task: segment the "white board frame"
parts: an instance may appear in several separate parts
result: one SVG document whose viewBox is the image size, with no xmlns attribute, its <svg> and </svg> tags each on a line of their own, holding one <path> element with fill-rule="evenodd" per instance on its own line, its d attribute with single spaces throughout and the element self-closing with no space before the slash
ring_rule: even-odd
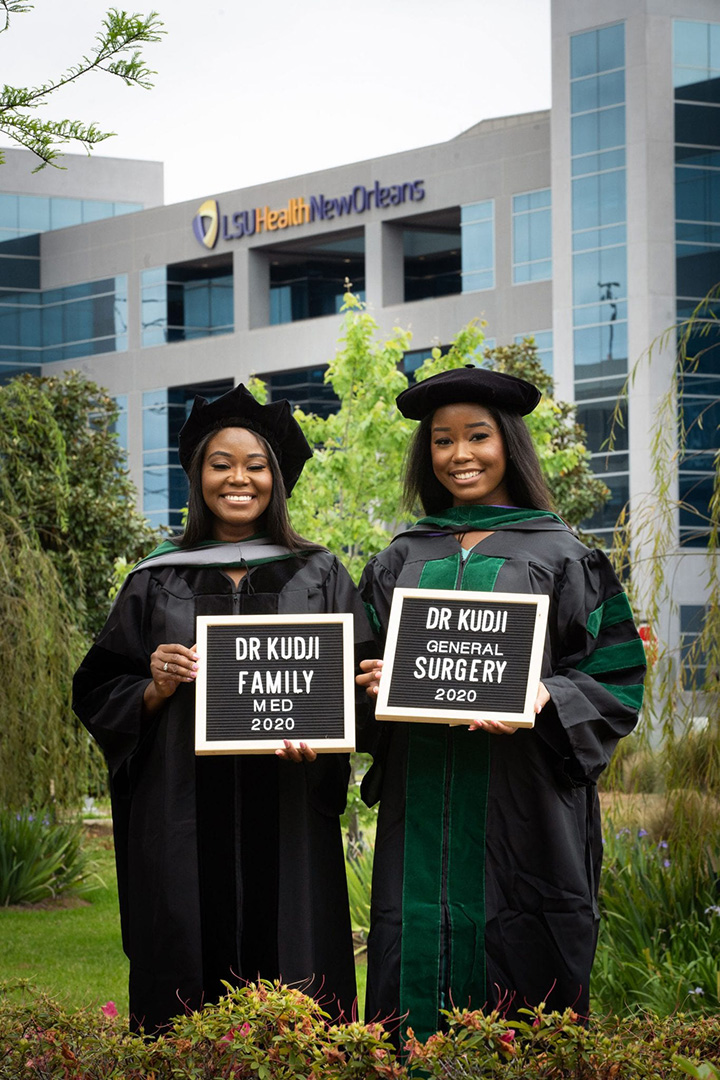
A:
<svg viewBox="0 0 720 1080">
<path fill-rule="evenodd" d="M 394 588 L 375 716 L 379 720 L 469 725 L 472 720 L 497 720 L 515 727 L 532 728 L 535 722 L 534 706 L 540 678 L 549 607 L 549 596 L 542 594 L 529 594 L 471 591 L 467 590 L 438 590 L 411 588 Z M 415 597 L 429 601 L 469 601 L 508 605 L 519 604 L 532 604 L 536 606 L 536 616 L 531 649 L 527 688 L 522 712 L 510 712 L 472 708 L 444 709 L 440 711 L 427 708 L 404 706 L 389 706 L 388 701 L 391 688 L 400 620 L 405 599 Z"/>
<path fill-rule="evenodd" d="M 285 748 L 284 739 L 289 739 L 296 745 L 301 741 L 306 742 L 316 753 L 349 752 L 355 750 L 355 690 L 354 619 L 351 613 L 324 613 L 296 615 L 238 615 L 198 616 L 196 622 L 198 662 L 198 673 L 196 682 L 195 755 L 262 754 L 271 754 Z M 279 736 L 269 733 L 266 738 L 248 739 L 207 740 L 207 634 L 209 626 L 236 626 L 240 628 L 264 627 L 287 628 L 291 632 L 308 625 L 338 624 L 342 629 L 343 670 L 342 674 L 343 692 L 342 700 L 339 704 L 343 710 L 343 736 L 336 738 L 315 740 L 301 733 L 286 732 Z"/>
</svg>

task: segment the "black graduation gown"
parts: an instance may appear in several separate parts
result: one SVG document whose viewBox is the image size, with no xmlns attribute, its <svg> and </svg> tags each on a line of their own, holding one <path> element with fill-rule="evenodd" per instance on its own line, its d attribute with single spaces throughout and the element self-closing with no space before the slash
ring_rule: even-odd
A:
<svg viewBox="0 0 720 1080">
<path fill-rule="evenodd" d="M 545 1001 L 550 1008 L 573 1007 L 584 1016 L 589 1010 L 589 979 L 597 938 L 601 838 L 596 780 L 607 764 L 619 738 L 633 729 L 642 697 L 644 654 L 626 597 L 604 553 L 584 547 L 556 517 L 530 512 L 527 519 L 506 525 L 474 523 L 472 513 L 454 530 L 496 528 L 463 562 L 456 537 L 428 526 L 403 534 L 367 565 L 360 590 L 385 630 L 394 586 L 548 594 L 551 604 L 541 677 L 551 696 L 533 729 L 520 729 L 513 736 L 493 735 L 459 726 L 391 722 L 375 723 L 375 761 L 363 788 L 369 802 L 380 800 L 373 883 L 366 1018 L 404 1017 L 421 1039 L 440 1027 L 439 1009 L 452 1007 L 500 1008 L 507 1013 Z"/>
<path fill-rule="evenodd" d="M 320 754 L 314 762 L 290 763 L 271 755 L 195 757 L 194 749 L 194 687 L 183 683 L 158 715 L 148 721 L 142 718 L 142 696 L 149 679 L 149 657 L 159 643 L 195 644 L 195 616 L 206 614 L 284 614 L 353 612 L 358 649 L 365 656 L 370 633 L 360 597 L 342 565 L 328 552 L 320 551 L 251 567 L 238 588 L 218 568 L 164 566 L 137 570 L 126 582 L 102 632 L 74 676 L 74 711 L 103 748 L 110 770 L 123 944 L 130 961 L 130 1025 L 154 1032 L 174 1016 L 223 994 L 222 979 L 234 984 L 258 978 L 280 978 L 314 995 L 334 1018 L 352 1015 L 356 995 L 351 931 L 339 817 L 345 806 L 349 767 L 347 754 Z"/>
</svg>

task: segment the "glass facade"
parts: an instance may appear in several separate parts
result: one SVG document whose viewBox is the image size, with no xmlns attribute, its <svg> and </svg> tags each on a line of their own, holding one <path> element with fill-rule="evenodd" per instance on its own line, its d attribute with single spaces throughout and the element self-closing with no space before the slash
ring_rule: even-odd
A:
<svg viewBox="0 0 720 1080">
<path fill-rule="evenodd" d="M 127 349 L 127 275 L 48 290 L 39 289 L 39 235 L 34 235 L 0 243 L 0 381 L 4 382 L 21 373 L 39 374 L 42 364 Z"/>
<path fill-rule="evenodd" d="M 127 452 L 129 444 L 128 441 L 128 394 L 115 395 L 115 402 L 119 411 L 117 420 L 114 426 L 114 430 L 118 437 L 118 441 L 121 447 Z"/>
<path fill-rule="evenodd" d="M 211 401 L 233 388 L 233 380 L 221 380 L 208 383 L 165 388 L 143 393 L 143 512 L 153 525 L 171 527 L 178 531 L 182 529 L 188 490 L 186 476 L 179 462 L 178 451 L 178 434 L 189 414 L 196 395 L 200 395 Z"/>
<path fill-rule="evenodd" d="M 0 198 L 0 243 L 6 240 L 103 219 L 142 210 L 142 204 L 125 202 L 1 193 Z"/>
<path fill-rule="evenodd" d="M 268 389 L 268 401 L 288 399 L 293 409 L 298 408 L 307 413 L 313 413 L 324 418 L 337 411 L 341 402 L 329 384 L 324 382 L 327 365 L 287 371 L 277 372 L 259 376 L 265 383 Z"/>
<path fill-rule="evenodd" d="M 533 281 L 548 280 L 552 279 L 552 241 L 551 196 L 550 188 L 513 195 L 512 212 L 513 273 L 513 284 L 520 284 Z"/>
<path fill-rule="evenodd" d="M 150 269 L 141 273 L 142 346 L 152 346 L 234 332 L 233 272 L 231 263 L 223 256 L 215 260 L 207 259 L 199 263 L 178 264 Z"/>
<path fill-rule="evenodd" d="M 697 647 L 697 639 L 702 630 L 708 610 L 702 605 L 680 605 L 680 656 L 681 678 L 683 689 L 690 690 L 694 689 L 699 690 L 706 684 L 707 672 L 707 656 Z"/>
<path fill-rule="evenodd" d="M 720 24 L 678 20 L 673 23 L 673 76 L 675 99 L 675 186 L 677 315 L 680 322 L 690 317 L 697 305 L 720 280 Z M 682 505 L 679 518 L 680 541 L 687 546 L 705 546 L 708 537 L 709 505 L 714 483 L 716 455 L 720 447 L 720 333 L 716 309 L 714 321 L 707 321 L 689 340 L 687 350 L 689 365 L 684 375 L 680 401 L 683 412 L 682 421 L 687 434 L 685 452 L 680 462 L 679 487 Z"/>
<path fill-rule="evenodd" d="M 461 234 L 459 229 L 437 228 L 413 228 L 403 228 L 404 298 L 406 302 L 455 294 L 461 292 Z"/>
<path fill-rule="evenodd" d="M 522 344 L 525 338 L 532 338 L 536 346 L 538 357 L 547 373 L 552 376 L 553 374 L 553 333 L 551 329 L 546 331 L 534 331 L 521 334 L 515 335 L 514 340 L 515 344 Z"/>
<path fill-rule="evenodd" d="M 613 412 L 628 371 L 625 130 L 625 26 L 621 22 L 570 37 L 571 115 L 574 371 L 578 419 L 585 425 L 594 468 L 610 488 L 613 495 L 606 506 L 583 526 L 609 538 L 618 514 L 629 498 L 626 413 L 624 428 L 614 427 L 615 441 L 612 452 L 604 446 L 611 430 Z"/>
<path fill-rule="evenodd" d="M 364 232 L 355 230 L 344 238 L 318 242 L 307 242 L 279 247 L 268 251 L 270 263 L 270 325 L 274 325 L 337 314 L 343 305 L 347 279 L 352 282 L 353 292 L 365 300 L 365 245 Z"/>
<path fill-rule="evenodd" d="M 461 207 L 462 261 L 462 292 L 471 292 L 495 288 L 495 252 L 494 199 Z"/>
</svg>

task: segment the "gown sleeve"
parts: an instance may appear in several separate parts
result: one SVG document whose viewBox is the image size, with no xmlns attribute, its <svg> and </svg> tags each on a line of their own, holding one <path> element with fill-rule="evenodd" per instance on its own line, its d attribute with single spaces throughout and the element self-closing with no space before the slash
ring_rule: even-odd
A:
<svg viewBox="0 0 720 1080">
<path fill-rule="evenodd" d="M 154 721 L 143 718 L 142 704 L 144 691 L 150 681 L 150 621 L 156 585 L 148 571 L 137 571 L 126 581 L 98 638 L 83 660 L 73 679 L 73 710 L 101 747 L 113 778 L 126 766 Z"/>
<path fill-rule="evenodd" d="M 553 659 L 551 672 L 542 677 L 551 699 L 538 718 L 535 731 L 562 759 L 562 770 L 573 784 L 592 784 L 606 767 L 619 739 L 630 733 L 636 724 L 643 697 L 643 683 L 646 665 L 644 648 L 635 626 L 629 602 L 606 556 L 601 551 L 591 550 L 584 558 L 568 563 L 557 590 L 557 604 L 550 630 Z"/>
<path fill-rule="evenodd" d="M 382 657 L 396 577 L 378 558 L 372 558 L 366 566 L 360 581 L 360 592 L 370 624 L 374 631 L 375 639 L 374 657 Z M 357 747 L 372 755 L 374 762 L 364 777 L 361 787 L 362 798 L 369 807 L 379 801 L 383 778 L 385 760 L 387 756 L 391 736 L 392 724 L 376 720 L 374 716 L 374 707 L 364 690 L 366 720 L 362 732 L 362 744 Z"/>
</svg>

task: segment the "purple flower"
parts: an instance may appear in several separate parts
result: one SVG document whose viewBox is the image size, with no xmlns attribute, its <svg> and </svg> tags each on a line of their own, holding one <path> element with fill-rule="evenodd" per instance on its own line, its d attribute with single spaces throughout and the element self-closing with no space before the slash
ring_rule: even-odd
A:
<svg viewBox="0 0 720 1080">
<path fill-rule="evenodd" d="M 668 842 L 664 840 L 662 840 L 658 842 L 658 848 L 663 849 L 667 849 L 668 847 Z"/>
<path fill-rule="evenodd" d="M 672 862 L 668 859 L 664 859 L 663 864 L 664 868 L 666 868 L 670 867 L 671 863 Z"/>
<path fill-rule="evenodd" d="M 639 829 L 638 832 L 638 838 L 642 838 L 648 836 L 649 834 L 647 830 L 643 829 Z"/>
<path fill-rule="evenodd" d="M 688 990 L 688 995 L 704 996 L 704 992 L 702 988 L 698 986 L 693 989 Z"/>
</svg>

